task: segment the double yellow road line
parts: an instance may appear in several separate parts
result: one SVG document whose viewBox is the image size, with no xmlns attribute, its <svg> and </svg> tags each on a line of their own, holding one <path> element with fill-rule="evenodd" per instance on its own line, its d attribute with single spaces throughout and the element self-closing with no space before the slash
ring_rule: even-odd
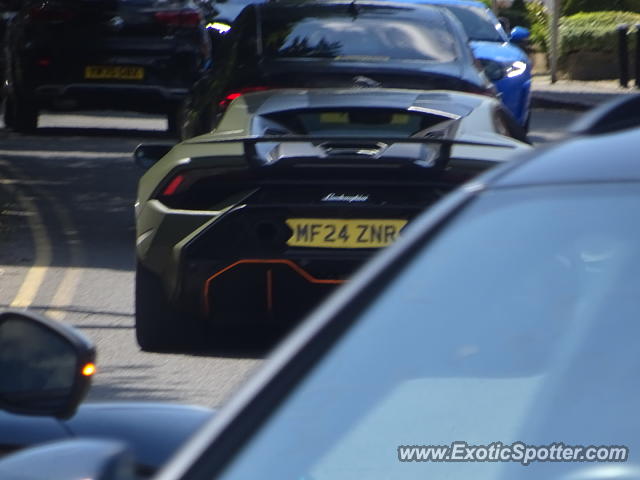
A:
<svg viewBox="0 0 640 480">
<path fill-rule="evenodd" d="M 28 212 L 27 219 L 35 250 L 34 262 L 27 272 L 15 296 L 10 304 L 10 308 L 28 308 L 32 306 L 39 292 L 52 265 L 53 250 L 50 235 L 44 222 L 42 213 L 35 201 L 24 193 L 17 185 L 24 180 L 24 176 L 14 167 L 4 163 L 3 167 L 15 178 L 15 183 L 10 181 L 4 182 L 4 186 L 18 203 L 23 211 Z M 70 252 L 71 265 L 65 268 L 63 277 L 58 285 L 46 311 L 47 316 L 60 320 L 64 318 L 66 308 L 70 306 L 81 280 L 82 270 L 74 265 L 79 265 L 84 255 L 78 241 L 66 241 Z M 57 199 L 41 188 L 35 192 L 52 207 L 59 223 L 63 230 L 71 237 L 75 237 L 77 233 L 69 211 L 61 205 Z"/>
</svg>

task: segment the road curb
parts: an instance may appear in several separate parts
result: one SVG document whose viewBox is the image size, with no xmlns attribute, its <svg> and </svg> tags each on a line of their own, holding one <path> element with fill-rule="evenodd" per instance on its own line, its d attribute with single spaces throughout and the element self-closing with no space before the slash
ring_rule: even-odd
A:
<svg viewBox="0 0 640 480">
<path fill-rule="evenodd" d="M 594 107 L 595 105 L 569 100 L 561 100 L 544 96 L 539 96 L 534 94 L 532 95 L 531 104 L 531 108 L 548 109 L 573 110 L 574 111 L 586 111 Z"/>
<path fill-rule="evenodd" d="M 606 92 L 602 93 L 593 91 L 578 92 L 570 91 L 552 91 L 542 90 L 536 91 L 532 91 L 531 104 L 533 108 L 559 109 L 579 111 L 587 111 L 599 105 L 617 98 L 622 95 L 632 95 L 638 93 L 637 91 L 621 92 Z"/>
</svg>

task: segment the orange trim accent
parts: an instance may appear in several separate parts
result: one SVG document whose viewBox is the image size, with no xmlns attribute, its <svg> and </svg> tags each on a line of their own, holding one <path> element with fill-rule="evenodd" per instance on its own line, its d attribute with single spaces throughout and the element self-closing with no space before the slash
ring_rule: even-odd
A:
<svg viewBox="0 0 640 480">
<path fill-rule="evenodd" d="M 246 264 L 281 264 L 288 266 L 310 283 L 321 284 L 333 284 L 337 285 L 345 282 L 345 280 L 329 279 L 319 279 L 314 277 L 291 260 L 285 259 L 244 259 L 235 262 L 220 270 L 211 276 L 206 282 L 203 290 L 204 304 L 204 312 L 207 316 L 210 312 L 210 308 L 208 294 L 211 282 L 217 277 L 239 265 Z"/>
<path fill-rule="evenodd" d="M 273 308 L 273 278 L 272 269 L 270 269 L 266 272 L 267 276 L 267 293 L 266 291 L 267 299 L 267 308 L 269 312 L 271 312 Z"/>
</svg>

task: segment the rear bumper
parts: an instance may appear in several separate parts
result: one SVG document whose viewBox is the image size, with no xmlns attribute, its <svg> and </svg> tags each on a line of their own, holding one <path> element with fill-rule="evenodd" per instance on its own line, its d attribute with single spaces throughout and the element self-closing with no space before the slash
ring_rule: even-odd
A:
<svg viewBox="0 0 640 480">
<path fill-rule="evenodd" d="M 300 265 L 307 263 L 313 267 L 314 261 L 296 260 L 287 258 L 257 259 L 241 259 L 225 264 L 198 264 L 197 268 L 192 267 L 185 280 L 183 294 L 185 303 L 193 305 L 195 300 L 200 310 L 196 314 L 202 318 L 212 327 L 232 328 L 243 326 L 289 327 L 302 318 L 334 289 L 346 281 L 346 279 L 361 262 L 341 262 L 332 273 L 317 273 Z"/>
<path fill-rule="evenodd" d="M 316 246 L 298 246 L 297 241 L 290 241 L 295 234 L 288 221 L 292 219 L 327 219 L 400 220 L 409 222 L 441 194 L 426 186 L 413 187 L 366 187 L 371 200 L 363 205 L 343 204 L 329 204 L 321 201 L 330 189 L 301 186 L 294 189 L 281 187 L 277 189 L 261 188 L 253 194 L 254 203 L 243 203 L 223 211 L 210 212 L 206 215 L 168 208 L 158 200 L 147 201 L 139 213 L 137 223 L 137 257 L 150 270 L 161 276 L 168 298 L 176 309 L 197 317 L 214 326 L 269 325 L 290 325 L 301 319 L 333 290 L 347 279 L 379 250 L 371 240 L 371 247 L 324 247 L 321 242 Z M 277 195 L 300 199 L 298 203 L 276 203 Z"/>
<path fill-rule="evenodd" d="M 63 109 L 90 108 L 129 109 L 152 112 L 167 112 L 167 106 L 181 101 L 188 93 L 192 85 L 208 67 L 207 61 L 196 47 L 187 50 L 135 51 L 132 46 L 130 50 L 71 49 L 62 54 L 59 44 L 56 48 L 35 45 L 29 48 L 10 50 L 11 63 L 12 67 L 8 73 L 7 88 L 18 90 L 37 101 L 42 107 Z M 136 79 L 118 78 L 87 78 L 86 70 L 88 66 L 131 67 L 141 70 L 141 77 Z"/>
<path fill-rule="evenodd" d="M 401 219 L 409 221 L 419 210 L 394 207 L 361 208 L 351 207 L 318 208 L 293 206 L 278 208 L 253 205 L 231 210 L 211 223 L 184 245 L 180 251 L 177 296 L 181 309 L 191 308 L 193 313 L 216 326 L 251 324 L 291 325 L 308 313 L 335 288 L 344 282 L 380 248 L 332 248 L 291 246 L 288 241 L 294 233 L 287 224 L 287 218 L 307 217 L 314 218 L 357 218 L 366 214 L 367 218 Z"/>
<path fill-rule="evenodd" d="M 200 319 L 211 327 L 233 328 L 248 326 L 264 326 L 268 328 L 288 327 L 300 320 L 332 291 L 346 280 L 379 249 L 331 249 L 290 247 L 286 245 L 287 234 L 285 221 L 275 223 L 282 226 L 283 237 L 276 230 L 272 236 L 259 235 L 265 223 L 260 221 L 260 216 L 248 215 L 244 208 L 217 215 L 189 215 L 169 210 L 156 200 L 147 203 L 138 220 L 137 252 L 139 261 L 149 270 L 161 278 L 167 298 L 176 310 Z"/>
<path fill-rule="evenodd" d="M 165 289 L 164 296 L 176 310 L 190 317 L 198 319 L 211 330 L 222 329 L 229 330 L 248 327 L 264 327 L 275 330 L 288 328 L 298 323 L 336 288 L 345 283 L 348 279 L 374 252 L 370 251 L 367 255 L 354 256 L 344 252 L 324 257 L 304 258 L 242 258 L 233 260 L 209 261 L 193 259 L 180 265 L 180 273 L 178 277 L 179 292 L 173 296 L 165 275 L 159 275 Z M 138 260 L 148 269 L 142 259 Z"/>
<path fill-rule="evenodd" d="M 36 87 L 34 93 L 38 102 L 51 108 L 63 108 L 67 106 L 74 108 L 97 108 L 130 109 L 153 112 L 163 112 L 170 104 L 176 104 L 186 97 L 188 93 L 188 88 L 172 88 L 156 85 L 135 85 L 91 84 L 74 83 L 67 85 L 46 84 Z"/>
</svg>

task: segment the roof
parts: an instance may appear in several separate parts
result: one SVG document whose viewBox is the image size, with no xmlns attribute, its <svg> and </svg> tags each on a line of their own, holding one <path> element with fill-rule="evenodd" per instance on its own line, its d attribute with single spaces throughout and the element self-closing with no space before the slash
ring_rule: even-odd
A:
<svg viewBox="0 0 640 480">
<path fill-rule="evenodd" d="M 473 0 L 403 0 L 408 3 L 415 4 L 425 4 L 444 5 L 459 6 L 476 7 L 485 9 L 489 8 L 485 4 L 479 1 Z"/>
<path fill-rule="evenodd" d="M 366 9 L 367 7 L 386 8 L 390 10 L 398 9 L 399 14 L 409 11 L 420 11 L 422 15 L 426 16 L 443 18 L 442 9 L 436 5 L 431 5 L 419 2 L 414 3 L 393 1 L 375 0 L 359 0 L 355 5 L 360 9 Z M 256 4 L 261 11 L 282 10 L 294 12 L 300 8 L 317 8 L 321 7 L 328 8 L 341 6 L 348 7 L 355 4 L 352 0 L 280 0 Z M 383 13 L 374 11 L 369 13 Z M 297 9 L 292 9 L 293 5 Z"/>
<path fill-rule="evenodd" d="M 490 97 L 459 92 L 441 91 L 432 91 L 374 88 L 347 88 L 343 89 L 296 89 L 270 90 L 243 95 L 239 100 L 243 101 L 247 105 L 250 112 L 259 115 L 268 115 L 269 113 L 288 110 L 315 108 L 353 108 L 357 107 L 407 109 L 411 107 L 420 107 L 438 110 L 462 116 L 466 115 L 483 102 L 491 101 Z"/>
<path fill-rule="evenodd" d="M 536 150 L 520 163 L 515 164 L 491 183 L 491 187 L 505 187 L 533 185 L 619 182 L 640 181 L 640 162 L 637 157 L 637 147 L 640 143 L 640 127 L 603 135 L 579 136 L 550 147 Z"/>
</svg>

